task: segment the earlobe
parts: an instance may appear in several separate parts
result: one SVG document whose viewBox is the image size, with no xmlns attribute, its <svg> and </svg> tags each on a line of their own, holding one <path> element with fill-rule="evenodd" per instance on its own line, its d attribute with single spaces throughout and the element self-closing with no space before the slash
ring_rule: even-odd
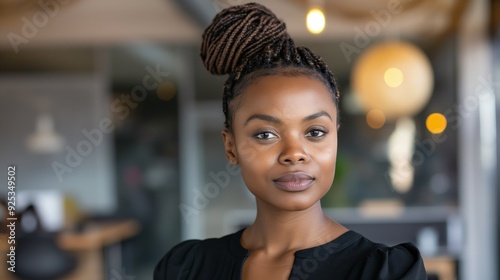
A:
<svg viewBox="0 0 500 280">
<path fill-rule="evenodd" d="M 224 144 L 225 152 L 227 160 L 233 165 L 238 165 L 237 155 L 236 150 L 234 139 L 234 138 L 231 132 L 226 129 L 222 131 L 222 136 Z"/>
</svg>

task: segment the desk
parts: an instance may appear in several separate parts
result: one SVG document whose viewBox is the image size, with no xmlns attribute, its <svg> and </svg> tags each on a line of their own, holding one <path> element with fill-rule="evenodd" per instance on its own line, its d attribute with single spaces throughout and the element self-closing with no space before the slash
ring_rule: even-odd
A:
<svg viewBox="0 0 500 280">
<path fill-rule="evenodd" d="M 77 258 L 77 266 L 74 272 L 67 276 L 59 280 L 104 280 L 105 275 L 104 264 L 103 249 L 110 246 L 119 246 L 120 242 L 136 235 L 140 231 L 140 226 L 138 222 L 131 220 L 108 222 L 102 222 L 89 225 L 84 231 L 79 233 L 73 232 L 62 232 L 59 236 L 57 241 L 61 248 L 75 254 Z M 7 235 L 3 234 L 0 237 L 0 279 L 7 280 L 15 280 L 12 273 L 8 272 L 6 266 L 6 256 L 8 248 L 7 239 Z M 122 267 L 118 265 L 118 269 Z"/>
<path fill-rule="evenodd" d="M 427 273 L 433 273 L 439 276 L 440 280 L 457 280 L 455 269 L 456 270 L 455 260 L 449 257 L 445 256 L 437 256 L 433 257 L 424 258 L 424 263 Z"/>
</svg>

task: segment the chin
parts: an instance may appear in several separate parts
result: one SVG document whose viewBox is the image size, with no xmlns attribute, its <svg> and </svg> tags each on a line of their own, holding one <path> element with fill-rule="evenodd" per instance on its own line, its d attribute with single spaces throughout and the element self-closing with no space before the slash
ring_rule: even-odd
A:
<svg viewBox="0 0 500 280">
<path fill-rule="evenodd" d="M 303 198 L 295 197 L 295 198 L 283 200 L 281 201 L 275 201 L 275 202 L 271 204 L 273 205 L 277 208 L 286 211 L 301 211 L 306 210 L 310 208 L 320 201 L 320 198 Z"/>
</svg>

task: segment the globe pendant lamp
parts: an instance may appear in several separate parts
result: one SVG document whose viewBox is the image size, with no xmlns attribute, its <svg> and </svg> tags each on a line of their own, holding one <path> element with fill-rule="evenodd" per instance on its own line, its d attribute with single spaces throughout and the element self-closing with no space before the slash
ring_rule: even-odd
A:
<svg viewBox="0 0 500 280">
<path fill-rule="evenodd" d="M 361 55 L 354 66 L 351 78 L 353 91 L 362 108 L 368 113 L 373 112 L 382 113 L 386 120 L 396 120 L 402 117 L 410 117 L 420 112 L 430 99 L 434 83 L 433 71 L 429 59 L 419 48 L 407 42 L 399 41 L 389 41 L 374 45 Z"/>
</svg>

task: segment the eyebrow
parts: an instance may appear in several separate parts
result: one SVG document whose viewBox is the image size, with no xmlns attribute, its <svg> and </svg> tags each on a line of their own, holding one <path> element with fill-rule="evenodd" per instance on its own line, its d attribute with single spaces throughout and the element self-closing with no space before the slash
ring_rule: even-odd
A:
<svg viewBox="0 0 500 280">
<path fill-rule="evenodd" d="M 247 119 L 244 125 L 245 126 L 247 126 L 248 123 L 255 119 L 259 119 L 264 121 L 273 123 L 278 124 L 282 124 L 282 121 L 275 117 L 269 115 L 263 114 L 254 114 Z"/>
<path fill-rule="evenodd" d="M 245 126 L 251 121 L 255 119 L 259 119 L 264 121 L 273 123 L 278 124 L 282 124 L 281 120 L 275 117 L 269 115 L 263 114 L 255 114 L 251 116 L 245 121 L 244 127 Z M 307 116 L 302 119 L 302 122 L 305 122 L 313 120 L 323 116 L 327 117 L 331 120 L 333 121 L 332 117 L 328 113 L 324 111 L 321 111 L 314 114 Z"/>
<path fill-rule="evenodd" d="M 324 111 L 320 111 L 320 112 L 313 114 L 304 118 L 303 121 L 304 122 L 310 121 L 320 117 L 325 116 L 329 118 L 329 119 L 333 121 L 332 117 L 326 112 Z"/>
</svg>

